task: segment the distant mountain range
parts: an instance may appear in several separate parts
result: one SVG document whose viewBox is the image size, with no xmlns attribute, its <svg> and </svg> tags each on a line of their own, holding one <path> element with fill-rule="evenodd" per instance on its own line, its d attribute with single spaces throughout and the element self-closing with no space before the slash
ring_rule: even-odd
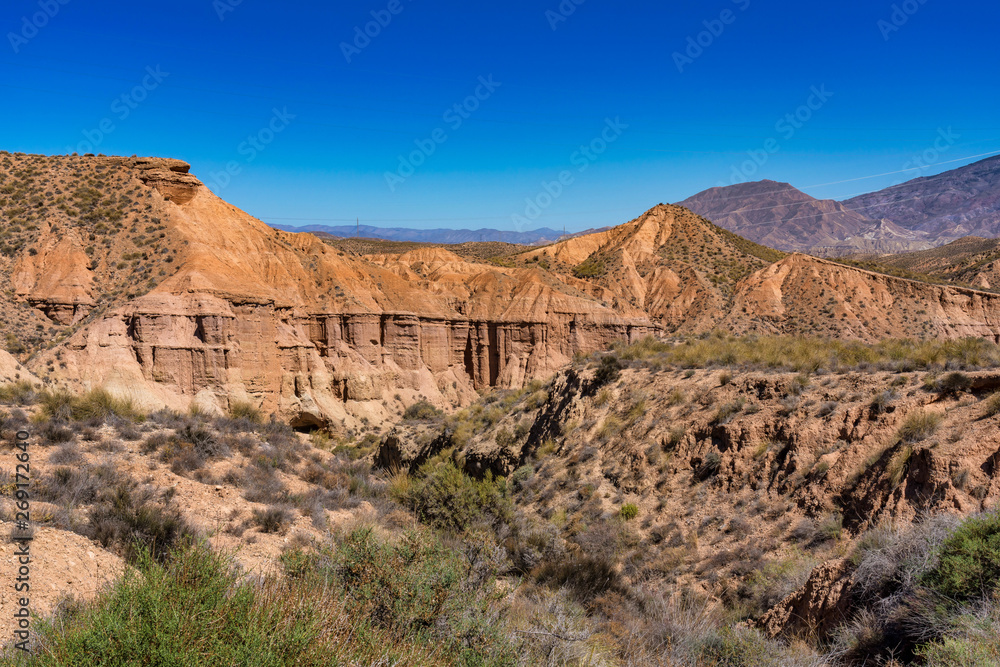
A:
<svg viewBox="0 0 1000 667">
<path fill-rule="evenodd" d="M 856 254 L 891 254 L 929 249 L 968 235 L 995 237 L 1000 235 L 1000 155 L 930 177 L 924 177 L 841 202 L 813 198 L 788 184 L 765 180 L 709 189 L 678 203 L 729 230 L 756 242 L 782 250 L 825 256 Z"/>
<path fill-rule="evenodd" d="M 486 241 L 500 241 L 508 243 L 524 245 L 544 245 L 563 239 L 602 230 L 589 230 L 573 234 L 565 234 L 559 230 L 544 228 L 521 232 L 488 228 L 476 229 L 433 229 L 387 228 L 364 225 L 359 227 L 352 225 L 335 226 L 315 225 L 299 226 L 272 224 L 274 228 L 291 232 L 319 232 L 346 238 L 357 236 L 395 241 L 443 244 L 456 244 Z"/>
<path fill-rule="evenodd" d="M 708 189 L 678 203 L 722 227 L 755 242 L 787 252 L 801 252 L 818 256 L 884 255 L 922 251 L 943 245 L 965 236 L 1000 237 L 1000 155 L 973 164 L 930 177 L 924 177 L 844 201 L 815 198 L 786 183 L 764 180 Z M 521 231 L 482 229 L 428 229 L 312 225 L 300 226 L 273 224 L 274 228 L 294 232 L 320 232 L 347 238 L 357 236 L 394 241 L 446 244 L 492 241 L 539 246 L 607 230 L 607 227 L 568 234 L 549 228 Z"/>
<path fill-rule="evenodd" d="M 868 215 L 888 218 L 909 229 L 927 232 L 936 243 L 971 235 L 986 237 L 1000 236 L 1000 155 L 933 176 L 920 178 L 876 192 L 859 196 L 844 202 L 847 207 L 863 211 Z"/>
</svg>

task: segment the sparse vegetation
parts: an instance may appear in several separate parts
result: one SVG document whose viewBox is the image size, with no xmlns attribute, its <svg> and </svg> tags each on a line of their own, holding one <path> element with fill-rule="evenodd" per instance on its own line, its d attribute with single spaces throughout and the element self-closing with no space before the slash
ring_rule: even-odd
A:
<svg viewBox="0 0 1000 667">
<path fill-rule="evenodd" d="M 594 257 L 590 257 L 582 263 L 573 268 L 572 274 L 577 278 L 584 279 L 591 279 L 603 277 L 607 272 L 607 268 L 604 262 Z"/>
<path fill-rule="evenodd" d="M 959 340 L 885 340 L 871 345 L 854 341 L 802 336 L 759 336 L 737 337 L 720 332 L 708 335 L 688 337 L 670 341 L 660 341 L 650 338 L 632 345 L 616 347 L 616 355 L 623 360 L 683 368 L 729 367 L 733 368 L 809 372 L 817 370 L 840 371 L 859 369 L 906 370 L 940 368 L 952 364 L 969 369 L 1000 366 L 1000 346 L 982 339 L 970 338 Z"/>
</svg>

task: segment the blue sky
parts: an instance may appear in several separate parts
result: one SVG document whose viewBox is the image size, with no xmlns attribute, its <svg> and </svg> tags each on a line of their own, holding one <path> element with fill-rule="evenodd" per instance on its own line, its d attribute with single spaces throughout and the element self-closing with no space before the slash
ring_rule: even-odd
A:
<svg viewBox="0 0 1000 667">
<path fill-rule="evenodd" d="M 1 149 L 37 153 L 84 152 L 171 156 L 189 161 L 197 175 L 226 200 L 269 222 L 329 224 L 355 220 L 380 226 L 529 228 L 545 226 L 575 230 L 624 222 L 660 202 L 674 202 L 714 185 L 765 178 L 790 182 L 817 197 L 843 198 L 973 162 L 968 157 L 1000 152 L 998 59 L 995 37 L 1000 11 L 994 3 L 930 0 L 811 3 L 753 0 L 616 4 L 605 0 L 442 2 L 395 0 L 278 3 L 261 0 L 179 0 L 166 4 L 72 0 L 7 0 L 0 14 Z"/>
</svg>

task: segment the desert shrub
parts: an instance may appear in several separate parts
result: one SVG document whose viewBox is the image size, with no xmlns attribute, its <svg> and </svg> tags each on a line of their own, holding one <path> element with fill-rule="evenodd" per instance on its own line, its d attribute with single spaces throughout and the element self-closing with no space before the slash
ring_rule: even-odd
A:
<svg viewBox="0 0 1000 667">
<path fill-rule="evenodd" d="M 667 435 L 661 443 L 661 448 L 665 451 L 671 451 L 677 448 L 683 441 L 686 435 L 686 431 L 684 427 L 680 425 L 676 425 L 670 429 Z"/>
<path fill-rule="evenodd" d="M 717 474 L 721 468 L 721 454 L 716 450 L 712 448 L 705 456 L 700 466 L 697 470 L 697 479 L 704 480 Z"/>
<path fill-rule="evenodd" d="M 625 426 L 617 416 L 612 414 L 605 418 L 596 432 L 596 437 L 599 441 L 604 442 L 616 437 L 620 435 Z"/>
<path fill-rule="evenodd" d="M 900 485 L 908 469 L 908 466 L 914 450 L 912 445 L 902 445 L 889 461 L 886 470 L 891 487 L 894 489 Z"/>
<path fill-rule="evenodd" d="M 945 637 L 961 612 L 957 599 L 943 592 L 962 590 L 948 588 L 955 582 L 966 583 L 965 591 L 974 596 L 982 596 L 983 590 L 962 577 L 969 563 L 988 566 L 989 558 L 979 562 L 980 551 L 967 548 L 966 536 L 981 533 L 973 523 L 969 535 L 960 535 L 963 523 L 952 515 L 940 514 L 904 528 L 891 525 L 880 526 L 862 536 L 851 559 L 857 566 L 852 577 L 852 598 L 859 611 L 853 621 L 838 629 L 834 650 L 847 660 L 869 660 L 911 654 L 922 644 Z M 941 556 L 947 552 L 956 559 L 947 563 Z M 995 522 L 983 514 L 987 524 Z"/>
<path fill-rule="evenodd" d="M 453 462 L 437 459 L 425 463 L 403 493 L 394 499 L 413 510 L 422 522 L 441 529 L 462 532 L 476 524 L 484 522 L 493 526 L 509 524 L 513 516 L 513 506 L 502 477 L 496 479 L 488 471 L 484 479 L 478 481 L 464 473 Z"/>
<path fill-rule="evenodd" d="M 259 459 L 255 459 L 251 464 L 243 468 L 234 481 L 244 488 L 243 496 L 247 500 L 253 502 L 273 502 L 284 496 L 288 492 L 285 486 L 280 480 L 274 467 Z"/>
<path fill-rule="evenodd" d="M 41 414 L 46 418 L 52 420 L 59 420 L 66 421 L 72 418 L 72 412 L 73 396 L 69 392 L 63 391 L 44 390 L 40 392 L 38 397 L 41 408 Z"/>
<path fill-rule="evenodd" d="M 266 443 L 260 449 L 257 455 L 267 460 L 270 465 L 281 470 L 287 470 L 301 460 L 301 452 L 308 449 L 308 445 L 300 441 L 294 430 L 286 424 L 275 422 L 269 422 L 261 427 L 259 434 Z"/>
<path fill-rule="evenodd" d="M 173 548 L 179 545 L 184 539 L 194 536 L 195 530 L 185 522 L 177 508 L 156 500 L 155 494 L 151 489 L 139 487 L 131 481 L 120 481 L 115 486 L 100 490 L 89 512 L 89 536 L 106 548 L 114 548 L 122 552 L 131 561 L 136 561 L 144 549 L 148 549 L 150 554 L 158 560 L 164 560 Z"/>
<path fill-rule="evenodd" d="M 56 467 L 50 472 L 36 479 L 33 495 L 39 500 L 71 508 L 81 505 L 90 504 L 96 499 L 99 490 L 118 484 L 122 475 L 109 465 L 84 465 L 71 467 L 67 466 Z"/>
<path fill-rule="evenodd" d="M 616 381 L 619 377 L 622 366 L 617 357 L 613 355 L 606 355 L 601 358 L 598 368 L 595 372 L 593 383 L 594 389 L 598 388 Z"/>
<path fill-rule="evenodd" d="M 63 422 L 57 421 L 47 421 L 38 428 L 38 435 L 43 443 L 51 445 L 70 442 L 74 437 L 74 431 L 65 426 Z"/>
<path fill-rule="evenodd" d="M 873 415 L 881 415 L 891 411 L 894 403 L 898 396 L 893 390 L 884 390 L 875 396 L 869 406 L 870 410 Z"/>
<path fill-rule="evenodd" d="M 993 417 L 1000 413 L 1000 392 L 996 392 L 983 401 L 983 411 L 984 417 Z"/>
<path fill-rule="evenodd" d="M 549 395 L 548 391 L 543 389 L 539 389 L 528 396 L 524 404 L 524 408 L 529 411 L 541 408 L 548 401 Z"/>
<path fill-rule="evenodd" d="M 469 560 L 424 531 L 408 532 L 396 543 L 377 538 L 371 528 L 362 528 L 349 533 L 329 555 L 329 571 L 351 615 L 397 636 L 414 636 L 441 643 L 443 651 L 455 664 L 491 664 L 514 665 L 518 654 L 491 610 L 497 601 L 492 584 L 494 571 L 478 572 L 469 567 Z"/>
<path fill-rule="evenodd" d="M 133 422 L 125 420 L 118 420 L 118 422 L 115 426 L 116 430 L 121 438 L 130 441 L 136 441 L 142 439 L 142 432 Z"/>
<path fill-rule="evenodd" d="M 229 407 L 229 416 L 235 420 L 244 420 L 253 424 L 259 424 L 263 422 L 263 416 L 260 410 L 256 406 L 249 402 L 243 401 L 231 401 Z"/>
<path fill-rule="evenodd" d="M 443 416 L 442 411 L 425 401 L 420 401 L 407 407 L 403 415 L 403 419 L 411 421 L 427 421 L 437 419 Z"/>
<path fill-rule="evenodd" d="M 567 587 L 577 599 L 584 602 L 589 602 L 605 593 L 612 592 L 627 596 L 629 589 L 615 565 L 614 560 L 603 554 L 580 554 L 553 561 L 546 560 L 536 568 L 534 575 L 539 582 L 555 587 Z"/>
<path fill-rule="evenodd" d="M 970 606 L 949 620 L 945 635 L 940 640 L 927 643 L 917 648 L 915 652 L 917 657 L 936 667 L 993 667 L 1000 663 L 1000 606 L 994 602 Z"/>
<path fill-rule="evenodd" d="M 48 460 L 49 464 L 62 465 L 66 465 L 79 463 L 82 459 L 78 446 L 74 441 L 69 441 L 58 448 L 51 453 Z"/>
<path fill-rule="evenodd" d="M 133 421 L 140 422 L 145 420 L 145 415 L 130 399 L 117 397 L 103 389 L 95 389 L 73 399 L 72 404 L 72 415 L 76 420 L 98 419 L 105 420 L 113 416 Z"/>
<path fill-rule="evenodd" d="M 725 627 L 706 638 L 698 649 L 697 654 L 705 664 L 746 667 L 769 667 L 773 665 L 812 667 L 822 664 L 815 656 L 802 655 L 798 657 L 786 646 L 782 642 L 768 639 L 756 628 L 742 626 Z"/>
<path fill-rule="evenodd" d="M 177 432 L 177 436 L 184 442 L 190 443 L 199 457 L 206 459 L 229 456 L 230 452 L 227 446 L 219 440 L 214 432 L 206 426 L 197 423 L 193 424 L 189 423 Z"/>
<path fill-rule="evenodd" d="M 815 539 L 817 535 L 817 529 L 815 523 L 808 519 L 801 519 L 796 525 L 789 534 L 790 538 L 796 541 L 803 542 L 809 542 Z"/>
<path fill-rule="evenodd" d="M 967 391 L 971 386 L 972 382 L 968 375 L 964 373 L 955 371 L 947 374 L 937 380 L 936 385 L 936 390 L 943 394 L 957 394 Z"/>
<path fill-rule="evenodd" d="M 37 397 L 37 393 L 33 385 L 29 382 L 25 380 L 20 380 L 9 384 L 0 385 L 0 403 L 19 405 L 23 406 L 33 404 Z"/>
<path fill-rule="evenodd" d="M 164 408 L 151 413 L 149 417 L 150 422 L 165 428 L 180 429 L 195 417 L 182 414 L 178 412 Z"/>
<path fill-rule="evenodd" d="M 921 411 L 909 414 L 897 433 L 897 437 L 901 443 L 912 444 L 930 437 L 937 429 L 943 420 L 942 415 L 934 412 Z"/>
<path fill-rule="evenodd" d="M 255 525 L 257 525 L 263 533 L 273 533 L 284 532 L 293 520 L 293 514 L 288 508 L 282 505 L 274 505 L 262 510 L 254 509 L 252 512 L 252 519 Z"/>
<path fill-rule="evenodd" d="M 145 415 L 130 399 L 115 397 L 105 389 L 95 389 L 78 396 L 59 390 L 44 390 L 39 395 L 43 415 L 49 419 L 64 420 L 73 419 L 83 421 L 89 420 L 104 421 L 113 417 L 138 422 L 145 421 Z"/>
<path fill-rule="evenodd" d="M 823 520 L 817 528 L 818 536 L 824 539 L 831 540 L 835 540 L 840 539 L 843 528 L 843 519 L 842 515 L 838 513 L 834 513 Z"/>
<path fill-rule="evenodd" d="M 639 511 L 638 507 L 634 503 L 629 503 L 622 506 L 619 511 L 619 515 L 623 520 L 628 521 L 632 520 L 638 517 Z"/>
<path fill-rule="evenodd" d="M 533 467 L 529 465 L 525 465 L 515 470 L 510 476 L 509 481 L 513 490 L 518 491 L 522 490 L 527 484 L 530 479 L 534 476 L 535 472 Z"/>
<path fill-rule="evenodd" d="M 809 336 L 752 336 L 738 337 L 719 332 L 706 335 L 692 335 L 675 344 L 668 343 L 653 345 L 641 341 L 629 346 L 616 347 L 621 356 L 644 362 L 683 368 L 736 367 L 751 369 L 813 372 L 821 368 L 830 371 L 867 368 L 875 368 L 894 371 L 937 368 L 948 366 L 966 369 L 1000 366 L 1000 345 L 981 339 L 968 338 L 960 340 L 923 340 L 887 339 L 874 344 Z"/>
<path fill-rule="evenodd" d="M 828 401 L 823 403 L 822 403 L 817 413 L 817 417 L 825 417 L 833 414 L 836 410 L 839 404 L 835 401 Z"/>
<path fill-rule="evenodd" d="M 922 582 L 936 592 L 954 600 L 967 600 L 976 597 L 990 595 L 1000 587 L 1000 512 L 994 511 L 966 519 L 942 544 L 938 553 L 938 564 L 923 577 Z"/>
<path fill-rule="evenodd" d="M 729 423 L 735 415 L 742 411 L 746 401 L 742 398 L 736 400 L 725 404 L 720 407 L 713 419 L 713 423 L 721 425 Z"/>
</svg>

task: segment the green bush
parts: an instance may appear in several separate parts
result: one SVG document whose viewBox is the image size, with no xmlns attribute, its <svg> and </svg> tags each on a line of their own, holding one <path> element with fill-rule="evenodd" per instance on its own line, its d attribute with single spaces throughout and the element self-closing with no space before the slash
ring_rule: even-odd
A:
<svg viewBox="0 0 1000 667">
<path fill-rule="evenodd" d="M 628 521 L 632 520 L 638 517 L 639 511 L 638 507 L 634 503 L 629 503 L 622 506 L 619 511 L 619 515 L 623 520 Z"/>
<path fill-rule="evenodd" d="M 598 388 L 615 381 L 618 379 L 622 366 L 617 357 L 613 355 L 607 355 L 601 358 L 599 366 L 594 377 L 594 389 Z"/>
<path fill-rule="evenodd" d="M 455 664 L 516 664 L 516 652 L 507 639 L 499 623 L 489 611 L 500 596 L 493 591 L 493 572 L 475 573 L 467 560 L 438 540 L 422 532 L 409 532 L 397 544 L 377 538 L 371 528 L 362 528 L 349 533 L 331 556 L 334 577 L 349 613 L 397 636 L 414 636 L 436 640 Z"/>
<path fill-rule="evenodd" d="M 403 415 L 403 419 L 411 421 L 426 421 L 436 419 L 441 417 L 443 413 L 437 408 L 425 401 L 421 401 L 407 407 Z"/>
<path fill-rule="evenodd" d="M 1000 589 L 1000 512 L 995 511 L 967 519 L 945 540 L 940 549 L 938 565 L 922 577 L 924 585 L 953 600 L 968 600 L 989 594 Z"/>
<path fill-rule="evenodd" d="M 395 499 L 414 511 L 422 522 L 440 529 L 462 532 L 481 522 L 497 526 L 510 523 L 513 517 L 513 504 L 507 492 L 505 480 L 501 478 L 495 479 L 489 471 L 483 480 L 477 480 L 467 475 L 452 462 L 435 459 L 424 464 L 409 485 L 402 485 Z"/>
<path fill-rule="evenodd" d="M 264 667 L 302 666 L 307 667 L 336 664 L 433 664 L 437 648 L 432 646 L 419 646 L 365 625 L 364 620 L 345 615 L 342 603 L 326 590 L 310 582 L 268 580 L 262 583 L 240 576 L 231 560 L 213 553 L 207 546 L 197 545 L 179 550 L 163 565 L 146 553 L 138 559 L 138 569 L 127 571 L 123 578 L 94 602 L 38 624 L 40 650 L 25 662 L 32 667 L 119 665 L 254 665 Z"/>
</svg>

